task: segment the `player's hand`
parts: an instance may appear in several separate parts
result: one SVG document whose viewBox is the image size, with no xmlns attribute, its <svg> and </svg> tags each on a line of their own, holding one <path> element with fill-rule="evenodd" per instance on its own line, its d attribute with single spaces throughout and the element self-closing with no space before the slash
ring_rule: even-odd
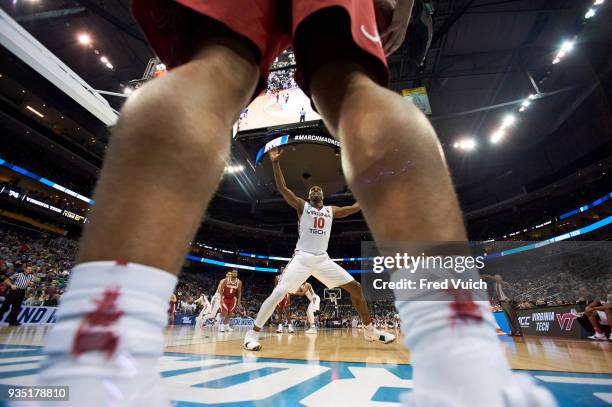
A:
<svg viewBox="0 0 612 407">
<path fill-rule="evenodd" d="M 412 11 L 413 1 L 405 0 L 399 3 L 394 10 L 391 22 L 381 35 L 381 39 L 384 51 L 386 56 L 393 54 L 404 42 Z"/>
<path fill-rule="evenodd" d="M 403 43 L 405 39 L 406 32 L 408 24 L 408 21 L 396 21 L 394 14 L 394 18 L 388 28 L 382 33 L 381 38 L 385 55 L 388 56 L 394 53 Z"/>
<path fill-rule="evenodd" d="M 274 162 L 278 162 L 282 153 L 283 150 L 280 150 L 276 147 L 269 151 L 269 156 L 271 161 Z"/>
</svg>

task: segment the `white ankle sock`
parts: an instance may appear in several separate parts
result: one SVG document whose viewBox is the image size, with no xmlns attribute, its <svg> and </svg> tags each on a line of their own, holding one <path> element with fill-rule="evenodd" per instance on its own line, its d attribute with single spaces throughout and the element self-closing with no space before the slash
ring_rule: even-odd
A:
<svg viewBox="0 0 612 407">
<path fill-rule="evenodd" d="M 57 316 L 57 323 L 46 339 L 45 353 L 51 358 L 58 357 L 79 357 L 91 353 L 104 353 L 108 358 L 124 353 L 131 355 L 157 358 L 162 354 L 164 344 L 163 329 L 167 324 L 169 300 L 177 282 L 177 277 L 160 269 L 132 263 L 122 263 L 107 261 L 82 263 L 73 268 L 67 292 L 62 297 Z"/>
</svg>

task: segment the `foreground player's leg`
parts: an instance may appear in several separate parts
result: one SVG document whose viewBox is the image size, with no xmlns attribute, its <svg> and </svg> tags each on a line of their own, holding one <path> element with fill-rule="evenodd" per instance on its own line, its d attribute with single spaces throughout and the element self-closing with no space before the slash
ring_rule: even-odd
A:
<svg viewBox="0 0 612 407">
<path fill-rule="evenodd" d="M 95 194 L 96 203 L 80 244 L 79 263 L 73 270 L 68 291 L 62 299 L 57 324 L 48 337 L 45 351 L 49 358 L 41 373 L 41 381 L 45 384 L 69 385 L 72 405 L 169 405 L 155 381 L 158 377 L 157 361 L 163 350 L 163 329 L 167 319 L 167 304 L 190 241 L 221 175 L 228 152 L 231 126 L 254 90 L 258 75 L 257 65 L 250 49 L 234 38 L 220 38 L 208 42 L 188 63 L 149 83 L 130 97 L 123 109 L 120 120 L 115 129 Z"/>
<path fill-rule="evenodd" d="M 420 110 L 397 94 L 379 86 L 374 82 L 377 61 L 357 48 L 350 35 L 349 21 L 345 21 L 344 36 L 337 34 L 341 21 L 337 19 L 335 25 L 322 14 L 317 18 L 311 18 L 301 32 L 307 40 L 298 43 L 306 47 L 304 55 L 317 59 L 319 66 L 310 78 L 310 89 L 314 101 L 328 128 L 342 143 L 343 169 L 351 189 L 360 203 L 367 222 L 377 241 L 464 241 L 466 237 L 460 211 L 443 155 L 434 130 Z M 455 302 L 398 302 L 406 344 L 411 348 L 415 390 L 407 403 L 420 406 L 554 406 L 555 402 L 547 392 L 536 386 L 512 379 L 509 368 L 496 336 L 491 314 L 484 306 L 480 310 L 482 318 L 470 324 L 452 323 L 457 318 Z M 334 61 L 334 54 L 316 48 L 322 45 L 342 50 L 353 47 L 358 58 Z"/>
</svg>

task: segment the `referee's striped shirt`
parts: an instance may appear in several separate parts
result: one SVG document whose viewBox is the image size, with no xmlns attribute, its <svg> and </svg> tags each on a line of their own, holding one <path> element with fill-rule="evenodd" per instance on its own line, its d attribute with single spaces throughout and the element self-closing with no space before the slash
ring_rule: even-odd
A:
<svg viewBox="0 0 612 407">
<path fill-rule="evenodd" d="M 27 289 L 28 285 L 29 282 L 33 279 L 33 275 L 27 275 L 22 272 L 17 272 L 10 277 L 10 279 L 15 285 L 17 290 L 18 289 Z"/>
</svg>

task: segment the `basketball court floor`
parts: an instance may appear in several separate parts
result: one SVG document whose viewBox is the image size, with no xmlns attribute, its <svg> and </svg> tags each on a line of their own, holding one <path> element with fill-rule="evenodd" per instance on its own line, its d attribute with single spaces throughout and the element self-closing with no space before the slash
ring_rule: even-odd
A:
<svg viewBox="0 0 612 407">
<path fill-rule="evenodd" d="M 412 389 L 412 379 L 409 352 L 398 342 L 387 345 L 363 341 L 361 329 L 338 329 L 322 330 L 315 336 L 298 331 L 294 334 L 265 333 L 261 341 L 263 348 L 261 352 L 249 352 L 242 349 L 244 331 L 236 330 L 231 333 L 218 333 L 211 328 L 199 329 L 189 326 L 175 326 L 166 329 L 166 351 L 161 362 L 163 380 L 179 406 L 204 406 L 208 405 L 241 406 L 389 406 L 398 405 L 401 394 Z M 529 375 L 553 392 L 561 407 L 579 406 L 592 407 L 612 405 L 612 342 L 597 342 L 557 339 L 500 337 L 500 342 L 515 372 Z M 38 326 L 0 327 L 0 385 L 34 385 L 42 357 L 43 339 L 49 328 Z"/>
</svg>

